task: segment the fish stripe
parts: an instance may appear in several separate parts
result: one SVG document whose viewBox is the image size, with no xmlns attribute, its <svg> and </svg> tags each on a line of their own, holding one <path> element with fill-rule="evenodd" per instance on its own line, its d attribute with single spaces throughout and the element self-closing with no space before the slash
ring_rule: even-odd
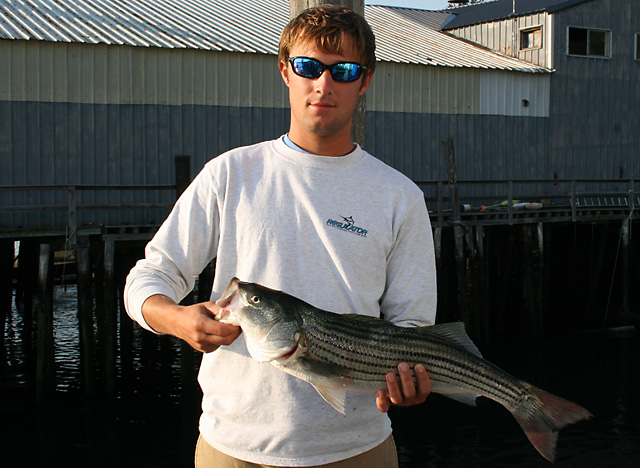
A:
<svg viewBox="0 0 640 468">
<path fill-rule="evenodd" d="M 368 338 L 373 334 L 369 331 L 330 321 L 322 321 L 338 326 L 324 327 L 324 323 L 316 324 L 306 323 L 306 336 L 309 343 L 311 358 L 317 358 L 345 368 L 354 381 L 377 382 L 383 383 L 385 374 L 395 368 L 399 362 L 421 363 L 427 366 L 433 384 L 439 382 L 456 385 L 498 400 L 510 406 L 516 406 L 523 396 L 524 392 L 514 385 L 515 379 L 504 379 L 496 380 L 495 372 L 491 372 L 491 379 L 478 372 L 477 363 L 462 361 L 448 356 L 452 350 L 433 346 L 434 349 L 416 351 L 420 346 L 424 348 L 424 338 L 417 336 L 409 329 L 403 334 L 406 342 L 401 345 L 389 346 L 391 338 L 388 333 L 378 337 L 374 342 L 368 341 L 365 347 L 359 346 L 354 337 Z M 446 347 L 446 341 L 433 334 L 434 340 Z M 485 366 L 490 372 L 492 367 Z"/>
</svg>

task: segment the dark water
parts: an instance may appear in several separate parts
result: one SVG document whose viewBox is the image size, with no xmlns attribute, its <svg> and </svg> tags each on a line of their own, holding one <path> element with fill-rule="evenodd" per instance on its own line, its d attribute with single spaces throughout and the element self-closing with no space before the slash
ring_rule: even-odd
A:
<svg viewBox="0 0 640 468">
<path fill-rule="evenodd" d="M 86 396 L 81 381 L 75 287 L 66 289 L 58 287 L 55 298 L 56 390 L 43 404 L 36 404 L 33 382 L 34 365 L 29 337 L 24 335 L 22 319 L 13 307 L 7 323 L 0 392 L 0 418 L 3 434 L 0 438 L 0 465 L 6 467 L 191 467 L 199 414 L 199 392 L 196 381 L 182 377 L 180 362 L 182 349 L 178 342 L 169 338 L 158 338 L 135 327 L 131 353 L 120 360 L 116 396 L 105 396 L 100 385 L 93 396 Z M 535 467 L 640 467 L 640 340 L 637 336 L 606 333 L 573 333 L 534 342 L 517 337 L 499 337 L 488 347 L 482 347 L 485 357 L 516 375 L 584 406 L 595 415 L 594 419 L 565 428 L 560 434 L 556 464 L 552 466 L 538 455 L 508 412 L 493 402 L 481 399 L 475 409 L 433 394 L 424 405 L 407 409 L 393 409 L 392 420 L 402 468 Z"/>
</svg>

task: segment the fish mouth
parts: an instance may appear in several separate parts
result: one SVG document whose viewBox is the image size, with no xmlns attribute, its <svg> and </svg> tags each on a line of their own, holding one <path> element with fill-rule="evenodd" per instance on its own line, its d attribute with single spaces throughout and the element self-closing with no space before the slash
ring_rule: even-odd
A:
<svg viewBox="0 0 640 468">
<path fill-rule="evenodd" d="M 224 308 L 231 304 L 233 297 L 237 294 L 238 290 L 239 279 L 235 276 L 229 283 L 227 287 L 220 297 L 215 303 L 222 308 Z"/>
<path fill-rule="evenodd" d="M 220 298 L 215 302 L 220 308 L 220 310 L 214 313 L 215 319 L 221 322 L 237 326 L 241 326 L 239 319 L 233 312 L 240 307 L 240 297 L 238 293 L 238 287 L 239 281 L 237 278 L 233 278 Z"/>
</svg>

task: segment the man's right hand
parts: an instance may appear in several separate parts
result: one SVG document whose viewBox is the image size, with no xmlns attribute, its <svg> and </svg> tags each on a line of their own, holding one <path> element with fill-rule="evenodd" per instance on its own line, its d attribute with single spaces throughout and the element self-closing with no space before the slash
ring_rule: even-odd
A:
<svg viewBox="0 0 640 468">
<path fill-rule="evenodd" d="M 213 301 L 200 303 L 188 306 L 179 305 L 169 298 L 163 295 L 155 295 L 148 298 L 142 306 L 142 312 L 146 322 L 154 330 L 159 333 L 170 334 L 183 340 L 198 351 L 205 353 L 213 351 L 221 345 L 229 345 L 240 335 L 241 331 L 239 327 L 219 322 L 213 317 L 221 308 Z"/>
</svg>

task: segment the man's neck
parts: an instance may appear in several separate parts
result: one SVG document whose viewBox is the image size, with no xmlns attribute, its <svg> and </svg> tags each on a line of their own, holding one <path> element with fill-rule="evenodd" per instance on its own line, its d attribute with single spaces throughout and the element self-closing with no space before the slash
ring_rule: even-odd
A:
<svg viewBox="0 0 640 468">
<path fill-rule="evenodd" d="M 339 137 L 335 135 L 328 137 L 313 135 L 299 134 L 294 129 L 290 129 L 288 136 L 293 143 L 300 148 L 305 151 L 315 155 L 330 156 L 339 157 L 351 153 L 356 147 L 351 138 L 350 132 L 346 137 Z"/>
</svg>

